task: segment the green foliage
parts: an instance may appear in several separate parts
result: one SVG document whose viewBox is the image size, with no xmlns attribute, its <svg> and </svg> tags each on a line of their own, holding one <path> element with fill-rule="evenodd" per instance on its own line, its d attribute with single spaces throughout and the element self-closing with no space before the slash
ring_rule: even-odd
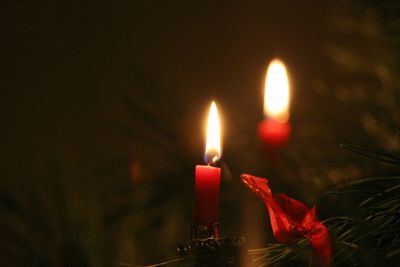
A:
<svg viewBox="0 0 400 267">
<path fill-rule="evenodd" d="M 370 254 L 367 258 L 380 258 L 385 261 L 386 266 L 398 266 L 400 263 L 400 253 L 399 249 L 400 243 L 400 177 L 374 177 L 353 182 L 341 187 L 338 191 L 327 192 L 331 194 L 339 194 L 351 196 L 354 200 L 357 196 L 360 200 L 352 216 L 330 218 L 324 222 L 329 225 L 329 229 L 334 238 L 336 247 L 335 262 L 345 264 L 356 261 L 357 257 L 366 258 L 365 255 Z"/>
<path fill-rule="evenodd" d="M 369 261 L 369 266 L 381 265 L 383 260 L 386 266 L 398 266 L 400 263 L 400 198 L 400 176 L 390 176 L 386 177 L 373 177 L 354 181 L 341 186 L 335 191 L 330 191 L 326 193 L 329 195 L 337 195 L 341 197 L 349 198 L 356 203 L 356 205 L 350 216 L 338 217 L 330 218 L 324 222 L 329 225 L 329 229 L 334 238 L 336 246 L 335 260 L 337 264 L 341 264 L 346 265 L 360 261 L 365 264 Z M 381 162 L 399 165 L 400 161 L 399 157 L 395 154 L 386 152 L 376 151 L 370 149 L 352 145 L 342 145 L 342 147 L 366 157 L 372 158 Z M 371 262 L 375 259 L 381 259 L 375 263 Z"/>
<path fill-rule="evenodd" d="M 310 255 L 310 251 L 309 242 L 307 239 L 300 239 L 295 242 L 291 244 L 268 244 L 266 247 L 258 249 L 252 249 L 248 251 L 252 259 L 253 263 L 260 267 L 281 265 L 286 263 L 290 263 L 292 267 L 294 263 L 300 264 L 306 262 Z"/>
</svg>

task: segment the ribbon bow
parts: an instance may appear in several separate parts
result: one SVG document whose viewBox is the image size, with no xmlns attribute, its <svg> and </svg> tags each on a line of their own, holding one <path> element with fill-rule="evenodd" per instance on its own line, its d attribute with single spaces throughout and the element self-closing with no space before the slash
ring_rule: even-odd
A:
<svg viewBox="0 0 400 267">
<path fill-rule="evenodd" d="M 263 178 L 256 177 L 248 174 L 242 174 L 241 177 L 242 181 L 257 195 L 262 199 L 268 210 L 270 218 L 273 234 L 277 241 L 284 243 L 289 243 L 300 237 L 305 237 L 309 239 L 312 246 L 318 255 L 323 266 L 329 266 L 332 256 L 333 250 L 331 244 L 331 240 L 327 229 L 316 217 L 316 207 L 308 208 L 304 203 L 289 197 L 285 194 L 272 195 L 272 192 L 268 184 L 268 180 Z"/>
</svg>

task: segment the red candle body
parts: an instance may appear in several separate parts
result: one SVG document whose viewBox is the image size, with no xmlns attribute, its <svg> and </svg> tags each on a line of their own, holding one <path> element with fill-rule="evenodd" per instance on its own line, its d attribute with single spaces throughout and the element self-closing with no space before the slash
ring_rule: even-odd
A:
<svg viewBox="0 0 400 267">
<path fill-rule="evenodd" d="M 221 169 L 216 167 L 209 166 L 203 165 L 196 165 L 195 170 L 195 210 L 194 221 L 195 225 L 201 225 L 210 227 L 214 224 L 218 222 L 219 193 L 220 183 L 220 179 Z"/>
<path fill-rule="evenodd" d="M 259 123 L 258 127 L 258 131 L 259 137 L 264 144 L 272 147 L 277 148 L 282 147 L 286 145 L 289 138 L 291 132 L 291 128 L 289 122 L 281 123 L 276 121 L 272 119 L 264 119 Z"/>
</svg>

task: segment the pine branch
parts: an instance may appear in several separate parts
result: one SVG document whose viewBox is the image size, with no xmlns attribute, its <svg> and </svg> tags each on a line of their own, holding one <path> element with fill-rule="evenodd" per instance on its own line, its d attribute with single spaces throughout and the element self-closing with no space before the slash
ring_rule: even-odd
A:
<svg viewBox="0 0 400 267">
<path fill-rule="evenodd" d="M 366 157 L 374 159 L 383 162 L 393 164 L 400 164 L 400 157 L 397 156 L 389 153 L 384 152 L 376 151 L 366 148 L 354 145 L 346 144 L 341 144 L 340 147 L 356 153 Z"/>
<path fill-rule="evenodd" d="M 361 250 L 365 250 L 370 247 L 379 255 L 386 260 L 386 264 L 394 265 L 400 261 L 400 254 L 397 249 L 400 243 L 400 185 L 398 184 L 400 177 L 375 177 L 352 182 L 342 186 L 338 191 L 326 192 L 329 194 L 340 194 L 352 196 L 357 195 L 361 195 L 365 197 L 358 203 L 357 209 L 351 217 L 341 217 L 331 218 L 325 221 L 329 228 L 330 232 L 334 237 L 337 248 L 335 256 L 336 262 L 338 264 L 345 262 Z M 369 253 L 366 251 L 360 251 L 363 253 Z M 375 185 L 379 185 L 378 189 Z"/>
<path fill-rule="evenodd" d="M 273 266 L 278 264 L 282 264 L 287 262 L 298 261 L 305 261 L 310 254 L 309 245 L 309 241 L 306 239 L 299 239 L 294 243 L 289 245 L 287 244 L 269 244 L 265 247 L 260 249 L 254 249 L 248 250 L 253 263 L 256 263 L 258 267 L 267 266 Z"/>
</svg>

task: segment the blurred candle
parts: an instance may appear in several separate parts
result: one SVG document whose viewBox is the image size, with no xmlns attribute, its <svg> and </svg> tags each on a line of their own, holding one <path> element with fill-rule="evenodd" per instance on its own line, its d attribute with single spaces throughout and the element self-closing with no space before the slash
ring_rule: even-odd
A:
<svg viewBox="0 0 400 267">
<path fill-rule="evenodd" d="M 221 156 L 220 126 L 217 109 L 215 102 L 212 102 L 209 114 L 207 126 L 206 148 L 204 157 L 206 165 L 197 165 L 195 168 L 195 202 L 194 225 L 192 236 L 195 238 L 203 238 L 213 236 L 218 238 L 218 218 L 219 196 L 221 168 L 210 166 L 215 164 Z"/>
<path fill-rule="evenodd" d="M 260 140 L 266 145 L 275 148 L 279 148 L 285 146 L 289 138 L 291 132 L 291 128 L 289 122 L 289 106 L 290 96 L 288 75 L 284 63 L 278 59 L 274 59 L 269 65 L 266 76 L 264 99 L 264 119 L 259 123 L 258 132 Z"/>
</svg>

